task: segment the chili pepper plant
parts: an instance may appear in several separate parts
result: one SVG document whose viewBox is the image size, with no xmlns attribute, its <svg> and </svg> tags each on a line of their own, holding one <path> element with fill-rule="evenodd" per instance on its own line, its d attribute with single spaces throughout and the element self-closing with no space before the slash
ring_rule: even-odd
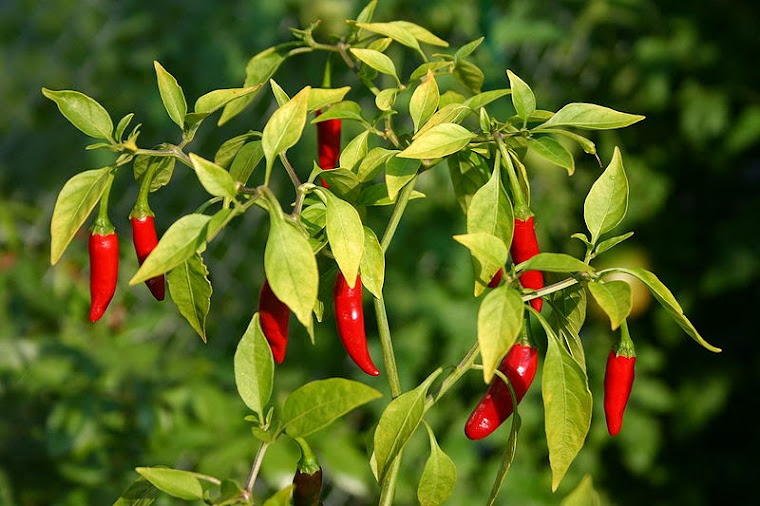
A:
<svg viewBox="0 0 760 506">
<path fill-rule="evenodd" d="M 668 288 L 651 271 L 623 266 L 596 270 L 593 260 L 632 236 L 619 228 L 626 214 L 629 192 L 622 149 L 616 147 L 609 160 L 601 160 L 592 136 L 594 131 L 626 128 L 645 118 L 592 103 L 573 102 L 554 111 L 540 108 L 528 82 L 506 68 L 503 88 L 483 90 L 484 74 L 470 59 L 483 38 L 456 48 L 424 28 L 407 21 L 373 21 L 374 0 L 340 34 L 316 40 L 315 25 L 293 30 L 294 40 L 261 50 L 248 61 L 243 86 L 208 91 L 190 105 L 177 78 L 155 61 L 158 92 L 180 140 L 144 146 L 131 112 L 115 123 L 100 102 L 78 91 L 42 89 L 74 126 L 97 141 L 87 148 L 114 153 L 109 166 L 80 172 L 66 182 L 57 198 L 51 221 L 51 263 L 56 263 L 99 204 L 91 235 L 113 239 L 92 248 L 92 321 L 101 317 L 116 290 L 138 289 L 145 282 L 157 300 L 163 299 L 165 279 L 172 302 L 205 343 L 212 288 L 204 258 L 205 249 L 231 221 L 248 212 L 268 215 L 269 231 L 260 266 L 266 284 L 250 289 L 253 313 L 230 365 L 258 447 L 249 476 L 221 477 L 162 467 L 138 467 L 139 478 L 118 502 L 162 492 L 178 498 L 218 505 L 263 504 L 254 489 L 269 448 L 293 439 L 304 452 L 292 484 L 269 498 L 265 504 L 318 504 L 323 470 L 307 443 L 309 436 L 369 402 L 385 406 L 368 435 L 367 463 L 376 478 L 380 505 L 392 504 L 398 475 L 405 471 L 404 449 L 416 431 L 427 431 L 431 453 L 419 477 L 417 496 L 422 505 L 443 504 L 456 484 L 456 463 L 442 451 L 426 418 L 468 374 L 482 376 L 484 396 L 461 432 L 474 440 L 487 437 L 511 416 L 503 462 L 483 503 L 493 504 L 515 457 L 520 428 L 518 405 L 539 369 L 547 447 L 554 491 L 582 448 L 591 425 L 592 405 L 604 398 L 590 389 L 581 334 L 589 295 L 609 317 L 611 333 L 624 332 L 620 361 L 633 354 L 626 322 L 631 310 L 631 285 L 610 275 L 624 273 L 641 280 L 688 336 L 709 351 L 721 351 L 703 339 Z M 451 239 L 451 248 L 468 248 L 472 261 L 473 295 L 480 303 L 472 346 L 457 364 L 443 364 L 414 386 L 401 384 L 399 372 L 405 364 L 394 355 L 392 327 L 383 296 L 387 258 L 415 253 L 394 243 L 394 235 L 408 208 L 424 196 L 414 186 L 431 171 L 447 171 L 467 226 Z M 587 191 L 582 211 L 586 229 L 572 235 L 586 249 L 581 259 L 562 252 L 541 251 L 536 232 L 542 225 L 542 209 L 531 207 L 531 170 L 528 152 L 573 174 L 576 165 L 569 143 L 599 161 L 599 175 Z M 315 340 L 315 326 L 326 326 L 360 370 L 388 381 L 389 397 L 365 383 L 336 376 L 312 381 L 289 392 L 277 392 L 277 369 L 304 366 L 287 359 L 289 316 Z M 107 213 L 113 178 L 134 179 L 138 197 L 131 216 L 139 267 L 126 286 L 116 286 L 118 239 Z M 193 213 L 160 219 L 174 222 L 158 235 L 148 199 L 159 199 L 171 186 L 174 170 L 191 170 L 208 194 Z M 213 152 L 198 152 L 192 144 L 200 125 L 214 121 L 219 128 L 243 113 L 257 97 L 272 93 L 278 105 L 268 117 L 247 117 L 248 130 L 234 133 Z M 323 77 L 304 76 L 303 88 L 285 90 L 275 80 L 282 63 L 292 58 L 319 58 L 326 65 Z M 633 377 L 633 361 L 619 386 L 613 369 L 605 383 L 612 434 L 619 432 Z M 319 140 L 310 167 L 291 164 L 289 151 L 306 149 L 306 137 Z M 419 61 L 412 73 L 404 74 L 386 51 L 393 46 Z M 352 71 L 351 82 L 332 82 L 332 68 L 341 64 Z M 371 229 L 367 218 L 387 209 L 393 209 L 384 227 Z M 367 301 L 368 317 L 376 321 L 377 335 L 366 333 L 363 301 Z M 509 115 L 494 114 L 492 105 L 512 102 Z M 346 140 L 340 137 L 349 122 L 361 132 Z M 378 339 L 382 354 L 372 357 L 367 339 Z M 444 89 L 453 82 L 468 93 Z"/>
</svg>

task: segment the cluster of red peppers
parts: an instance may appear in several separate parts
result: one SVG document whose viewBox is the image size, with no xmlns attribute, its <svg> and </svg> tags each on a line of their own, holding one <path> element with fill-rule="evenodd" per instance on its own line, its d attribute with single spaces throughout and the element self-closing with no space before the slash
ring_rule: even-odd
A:
<svg viewBox="0 0 760 506">
<path fill-rule="evenodd" d="M 333 295 L 335 317 L 339 337 L 351 359 L 366 373 L 372 376 L 378 376 L 380 372 L 373 362 L 369 352 L 366 338 L 362 300 L 363 292 L 360 273 L 351 288 L 339 269 L 335 279 Z M 282 363 L 286 353 L 288 337 L 288 323 L 290 312 L 289 308 L 275 296 L 266 279 L 260 293 L 258 308 L 262 330 L 269 344 L 276 362 Z M 341 138 L 341 120 L 335 119 L 317 123 L 318 151 L 319 166 L 324 170 L 331 170 L 338 166 Z M 329 187 L 326 181 L 322 180 L 322 186 Z"/>
</svg>

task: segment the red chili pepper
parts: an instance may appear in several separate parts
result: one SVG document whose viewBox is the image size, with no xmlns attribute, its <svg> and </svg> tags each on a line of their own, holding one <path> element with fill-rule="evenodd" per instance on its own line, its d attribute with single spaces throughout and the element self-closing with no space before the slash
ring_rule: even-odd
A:
<svg viewBox="0 0 760 506">
<path fill-rule="evenodd" d="M 610 435 L 615 436 L 620 432 L 627 403 L 631 392 L 634 379 L 635 356 L 625 356 L 612 349 L 608 355 L 604 381 L 604 407 L 607 426 Z"/>
<path fill-rule="evenodd" d="M 91 304 L 89 314 L 90 322 L 96 322 L 102 317 L 114 295 L 117 283 L 119 254 L 118 249 L 118 238 L 115 232 L 105 234 L 91 233 L 89 240 L 90 276 L 90 284 Z"/>
<path fill-rule="evenodd" d="M 341 146 L 341 119 L 331 119 L 317 123 L 318 155 L 319 165 L 322 170 L 331 170 L 338 166 Z M 326 188 L 330 186 L 322 179 L 321 184 Z M 316 111 L 317 116 L 322 112 L 320 110 Z"/>
<path fill-rule="evenodd" d="M 501 378 L 495 376 L 486 393 L 469 417 L 465 425 L 465 433 L 471 440 L 479 440 L 489 435 L 499 427 L 514 411 L 510 390 Z M 516 399 L 519 403 L 529 388 L 535 376 L 538 364 L 538 352 L 536 348 L 522 343 L 516 343 L 510 350 L 499 366 L 499 370 L 507 377 L 515 392 Z"/>
<path fill-rule="evenodd" d="M 378 376 L 380 372 L 373 363 L 369 352 L 365 333 L 362 300 L 362 291 L 361 276 L 358 274 L 353 289 L 349 286 L 342 273 L 339 269 L 335 278 L 334 292 L 334 300 L 335 314 L 339 336 L 348 354 L 363 371 L 372 376 Z"/>
<path fill-rule="evenodd" d="M 153 215 L 146 215 L 139 218 L 135 217 L 131 217 L 133 241 L 139 265 L 142 265 L 145 260 L 155 247 L 158 242 L 154 219 Z M 145 281 L 145 283 L 155 298 L 160 301 L 164 300 L 165 294 L 165 280 L 164 275 L 160 275 Z"/>
<path fill-rule="evenodd" d="M 518 264 L 527 260 L 539 253 L 539 249 L 535 231 L 534 219 L 532 216 L 525 220 L 515 219 L 514 234 L 510 250 L 514 263 Z M 533 270 L 529 270 L 520 275 L 520 281 L 523 287 L 536 290 L 544 287 L 544 279 L 541 271 Z M 537 311 L 541 311 L 543 302 L 542 298 L 536 298 L 531 300 L 532 307 Z"/>
<path fill-rule="evenodd" d="M 275 296 L 267 280 L 266 279 L 260 290 L 258 308 L 262 330 L 270 346 L 275 361 L 279 364 L 283 362 L 286 352 L 288 337 L 289 318 L 290 312 L 289 308 Z"/>
<path fill-rule="evenodd" d="M 489 289 L 490 288 L 494 288 L 498 286 L 502 278 L 503 274 L 503 270 L 501 267 L 496 273 L 488 284 Z"/>
</svg>

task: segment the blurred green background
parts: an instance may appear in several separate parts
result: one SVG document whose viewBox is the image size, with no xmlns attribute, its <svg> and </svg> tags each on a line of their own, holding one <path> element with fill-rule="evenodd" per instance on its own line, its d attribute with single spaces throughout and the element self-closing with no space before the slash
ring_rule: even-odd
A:
<svg viewBox="0 0 760 506">
<path fill-rule="evenodd" d="M 263 274 L 263 240 L 269 227 L 257 210 L 232 223 L 205 253 L 214 288 L 207 346 L 202 343 L 169 302 L 156 303 L 143 285 L 128 289 L 127 282 L 137 265 L 129 240 L 128 215 L 137 193 L 126 168 L 116 181 L 111 216 L 123 238 L 119 289 L 104 319 L 95 326 L 86 321 L 88 298 L 86 240 L 81 234 L 54 268 L 49 265 L 49 221 L 57 192 L 74 172 L 110 163 L 107 155 L 82 149 L 91 141 L 67 123 L 39 88 L 80 90 L 99 100 L 116 120 L 131 111 L 143 125 L 140 146 L 179 140 L 157 93 L 152 62 L 157 59 L 179 80 L 190 102 L 210 89 L 241 86 L 247 60 L 261 49 L 290 39 L 289 29 L 323 19 L 316 38 L 343 29 L 342 19 L 355 17 L 365 2 L 352 0 L 301 0 L 214 3 L 201 1 L 5 0 L 0 8 L 0 506 L 107 505 L 136 477 L 136 466 L 167 465 L 244 481 L 256 449 L 234 386 L 231 356 L 254 310 Z M 485 90 L 509 86 L 503 71 L 510 67 L 534 88 L 540 108 L 555 110 L 569 101 L 594 102 L 648 117 L 629 129 L 592 135 L 606 164 L 615 145 L 621 145 L 631 187 L 630 210 L 623 227 L 636 235 L 597 264 L 647 265 L 671 288 L 702 335 L 725 352 L 714 356 L 691 341 L 644 292 L 630 327 L 638 352 L 637 377 L 622 433 L 614 439 L 607 435 L 601 401 L 604 359 L 615 338 L 604 319 L 592 310 L 584 334 L 595 413 L 587 443 L 557 493 L 552 495 L 538 380 L 521 405 L 523 420 L 516 459 L 498 504 L 555 505 L 589 472 L 607 505 L 683 505 L 746 504 L 752 493 L 759 437 L 754 425 L 760 363 L 753 341 L 758 332 L 750 317 L 758 305 L 760 188 L 759 15 L 757 2 L 609 0 L 420 1 L 380 0 L 375 20 L 405 19 L 420 23 L 457 47 L 484 34 L 486 40 L 472 58 L 486 72 Z M 417 185 L 429 198 L 412 202 L 387 257 L 386 299 L 404 388 L 415 385 L 439 364 L 455 364 L 474 340 L 477 308 L 468 253 L 450 238 L 465 229 L 444 165 L 426 173 Z M 484 388 L 475 372 L 462 381 L 428 416 L 442 447 L 456 462 L 460 478 L 449 504 L 480 504 L 487 495 L 509 430 L 505 429 L 477 444 L 464 438 L 462 425 Z M 364 456 L 365 439 L 382 406 L 376 403 L 315 436 L 313 443 L 326 471 L 325 505 L 374 504 L 378 494 Z M 594 159 L 579 152 L 577 173 L 571 178 L 555 166 L 530 165 L 540 242 L 546 250 L 579 253 L 581 244 L 568 237 L 582 228 L 582 199 L 600 170 Z M 316 347 L 294 323 L 288 357 L 275 376 L 278 399 L 307 380 L 337 375 L 361 380 L 386 392 L 383 378 L 370 380 L 346 359 L 330 323 L 318 327 Z M 203 202 L 205 194 L 193 175 L 179 168 L 171 185 L 151 197 L 159 231 Z M 202 127 L 190 150 L 210 158 L 222 141 L 250 128 L 261 129 L 273 106 L 270 94 L 262 94 L 246 112 L 220 129 L 210 123 Z M 297 449 L 284 441 L 267 453 L 259 493 L 280 488 L 291 481 Z M 321 82 L 323 56 L 289 60 L 275 77 L 288 93 Z M 406 454 L 396 504 L 413 504 L 416 482 L 427 454 L 427 438 L 420 432 Z M 305 176 L 311 166 L 316 136 L 311 128 L 290 158 Z M 411 53 L 392 49 L 406 75 L 418 64 Z M 352 99 L 361 99 L 354 78 L 337 70 L 333 84 L 353 84 Z M 367 323 L 374 356 L 379 356 L 373 317 Z M 379 230 L 390 211 L 380 210 L 368 222 Z M 509 112 L 509 100 L 494 109 L 503 119 Z"/>
</svg>

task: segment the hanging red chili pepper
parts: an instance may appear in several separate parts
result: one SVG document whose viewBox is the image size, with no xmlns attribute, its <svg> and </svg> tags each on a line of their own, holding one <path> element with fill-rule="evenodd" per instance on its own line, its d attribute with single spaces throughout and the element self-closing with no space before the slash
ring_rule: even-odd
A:
<svg viewBox="0 0 760 506">
<path fill-rule="evenodd" d="M 535 231 L 534 219 L 531 215 L 527 220 L 515 219 L 514 224 L 514 234 L 510 249 L 510 253 L 515 264 L 518 264 L 527 260 L 539 253 L 539 249 Z M 523 287 L 536 290 L 544 287 L 544 279 L 541 271 L 533 270 L 529 270 L 521 274 L 519 278 Z M 535 298 L 530 301 L 533 308 L 537 311 L 541 311 L 543 302 L 542 298 Z"/>
<path fill-rule="evenodd" d="M 628 332 L 627 323 L 623 322 L 621 326 L 621 338 L 617 347 L 612 349 L 608 355 L 604 381 L 604 406 L 606 422 L 609 434 L 614 437 L 621 431 L 625 409 L 631 393 L 635 374 L 634 369 L 636 358 L 633 343 Z"/>
<path fill-rule="evenodd" d="M 270 285 L 266 279 L 261 288 L 259 296 L 258 308 L 262 330 L 271 348 L 274 359 L 278 364 L 283 362 L 286 352 L 288 337 L 289 318 L 290 312 L 289 308 L 284 303 L 280 301 L 272 291 Z"/>
<path fill-rule="evenodd" d="M 479 440 L 489 435 L 499 427 L 514 411 L 511 394 L 508 387 L 501 378 L 495 376 L 486 393 L 469 417 L 465 425 L 465 433 L 471 440 Z M 514 390 L 517 402 L 519 403 L 529 388 L 535 376 L 538 364 L 538 352 L 525 337 L 521 342 L 515 343 L 502 361 L 498 369 L 506 376 Z"/>
<path fill-rule="evenodd" d="M 317 123 L 318 158 L 320 168 L 324 170 L 331 170 L 338 166 L 341 146 L 341 119 L 331 119 Z M 322 178 L 321 182 L 323 187 L 330 187 Z M 317 116 L 321 114 L 320 110 L 316 111 Z"/>
<path fill-rule="evenodd" d="M 498 286 L 502 278 L 503 274 L 503 270 L 501 267 L 496 273 L 488 284 L 489 289 L 490 288 L 494 288 Z"/>
<path fill-rule="evenodd" d="M 130 218 L 132 230 L 133 241 L 139 265 L 141 265 L 156 246 L 158 241 L 153 214 L 146 214 L 141 217 L 134 216 L 134 211 Z M 164 275 L 160 275 L 145 281 L 145 283 L 155 298 L 159 301 L 164 300 L 165 294 L 165 280 Z"/>
<path fill-rule="evenodd" d="M 339 269 L 335 278 L 334 292 L 334 299 L 335 315 L 339 336 L 348 354 L 363 371 L 372 376 L 377 376 L 381 373 L 374 364 L 368 350 L 364 324 L 361 276 L 357 275 L 354 287 L 349 286 L 342 273 Z"/>
<path fill-rule="evenodd" d="M 117 233 L 113 231 L 104 233 L 92 232 L 89 238 L 90 278 L 90 286 L 91 302 L 89 316 L 90 322 L 96 322 L 102 317 L 113 297 L 115 292 L 118 274 L 118 262 L 119 258 Z"/>
</svg>

